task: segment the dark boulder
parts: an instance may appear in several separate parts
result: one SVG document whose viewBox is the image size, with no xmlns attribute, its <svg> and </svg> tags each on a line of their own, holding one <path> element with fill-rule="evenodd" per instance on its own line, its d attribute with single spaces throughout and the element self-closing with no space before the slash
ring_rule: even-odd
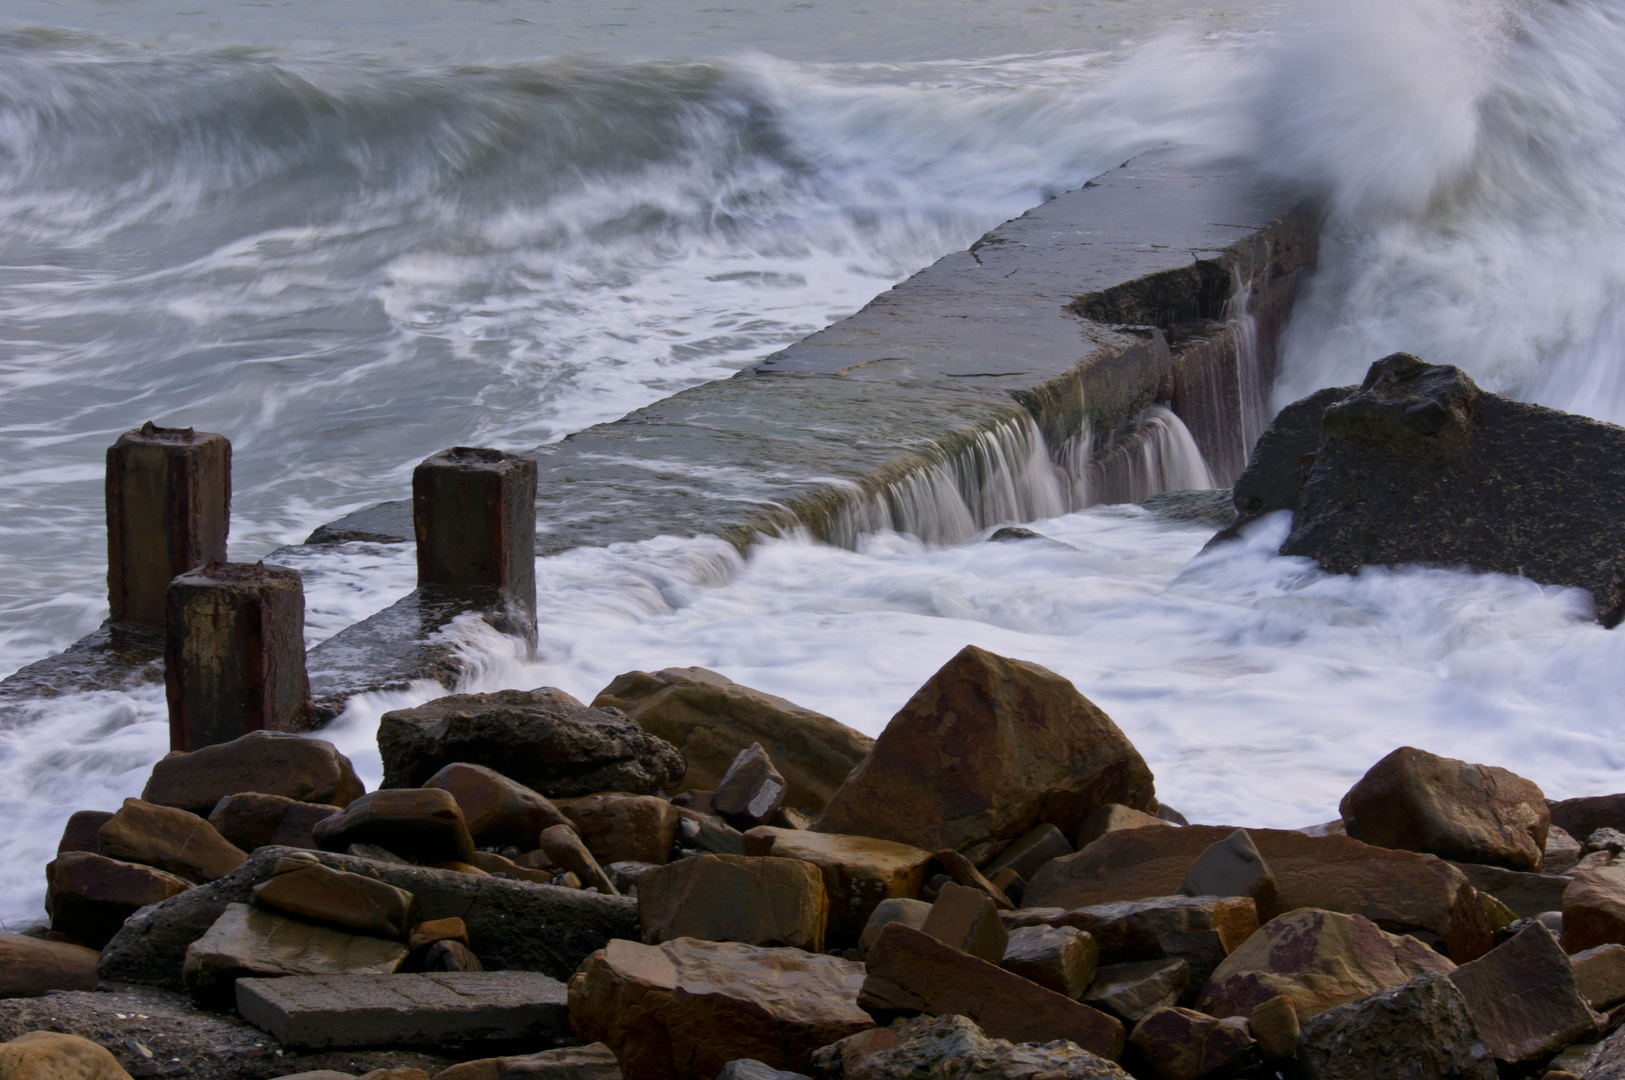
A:
<svg viewBox="0 0 1625 1080">
<path fill-rule="evenodd" d="M 1255 444 L 1246 468 L 1231 489 L 1236 518 L 1215 536 L 1211 544 L 1233 538 L 1242 528 L 1261 517 L 1280 510 L 1295 511 L 1302 482 L 1321 440 L 1321 420 L 1329 406 L 1357 392 L 1359 386 L 1325 388 L 1287 406 L 1277 414 Z"/>
<path fill-rule="evenodd" d="M 649 795 L 680 781 L 686 767 L 682 754 L 669 743 L 645 732 L 618 710 L 586 707 L 560 690 L 548 689 L 445 696 L 415 708 L 385 713 L 379 725 L 378 740 L 385 772 L 383 787 L 418 787 L 450 763 L 485 765 L 551 799 L 611 790 Z"/>
</svg>

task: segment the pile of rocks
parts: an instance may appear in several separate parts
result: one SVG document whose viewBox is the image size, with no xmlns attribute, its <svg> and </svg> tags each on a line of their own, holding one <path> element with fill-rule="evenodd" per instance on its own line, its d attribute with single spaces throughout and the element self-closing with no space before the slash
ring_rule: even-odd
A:
<svg viewBox="0 0 1625 1080">
<path fill-rule="evenodd" d="M 622 675 L 589 707 L 555 690 L 452 696 L 384 716 L 379 733 L 386 787 L 367 794 L 348 761 L 325 741 L 265 732 L 159 761 L 144 792 L 114 813 L 76 813 L 48 872 L 50 927 L 0 940 L 0 1075 L 445 1078 L 956 1078 L 1445 1077 L 1625 1078 L 1625 852 L 1625 795 L 1550 803 L 1535 785 L 1507 771 L 1403 747 L 1377 763 L 1343 799 L 1338 821 L 1297 831 L 1193 825 L 1158 802 L 1146 762 L 1111 720 L 1059 675 L 971 647 L 950 660 L 872 741 L 832 720 L 694 668 Z"/>
</svg>

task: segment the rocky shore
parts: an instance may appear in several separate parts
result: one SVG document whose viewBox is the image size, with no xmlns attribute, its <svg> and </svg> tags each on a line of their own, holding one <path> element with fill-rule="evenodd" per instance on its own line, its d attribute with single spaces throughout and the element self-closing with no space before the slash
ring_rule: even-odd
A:
<svg viewBox="0 0 1625 1080">
<path fill-rule="evenodd" d="M 347 759 L 319 738 L 263 731 L 159 761 L 142 795 L 113 812 L 76 813 L 47 872 L 50 923 L 0 940 L 0 1077 L 459 1080 L 512 1077 L 737 1080 L 944 1078 L 1475 1077 L 1615 1078 L 1625 1067 L 1625 795 L 1555 801 L 1514 772 L 1403 746 L 1381 760 L 1343 797 L 1337 820 L 1294 831 L 1189 822 L 1157 800 L 1152 773 L 1121 729 L 1063 678 L 1032 664 L 967 647 L 921 687 L 877 739 L 699 668 L 626 673 L 587 706 L 554 689 L 447 697 L 385 716 L 378 735 L 389 787 L 366 793 Z"/>
</svg>

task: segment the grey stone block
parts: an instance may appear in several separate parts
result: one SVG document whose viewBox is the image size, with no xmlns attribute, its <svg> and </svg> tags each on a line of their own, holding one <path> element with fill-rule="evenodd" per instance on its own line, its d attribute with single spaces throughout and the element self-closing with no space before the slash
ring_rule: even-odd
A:
<svg viewBox="0 0 1625 1080">
<path fill-rule="evenodd" d="M 286 1046 L 303 1049 L 337 1046 L 429 1045 L 495 1039 L 536 1039 L 571 1035 L 565 984 L 534 972 L 500 972 L 451 972 L 377 976 L 297 976 L 269 979 L 240 979 L 237 984 L 237 1006 L 242 1017 Z"/>
</svg>

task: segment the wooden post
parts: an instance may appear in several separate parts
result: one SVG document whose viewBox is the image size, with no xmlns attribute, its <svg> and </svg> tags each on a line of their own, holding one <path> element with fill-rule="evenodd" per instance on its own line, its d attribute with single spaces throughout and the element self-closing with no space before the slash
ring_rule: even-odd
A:
<svg viewBox="0 0 1625 1080">
<path fill-rule="evenodd" d="M 139 429 L 124 433 L 107 452 L 106 493 L 109 599 L 112 623 L 164 628 L 166 615 L 166 589 L 173 578 L 200 565 L 225 561 L 230 499 L 231 445 L 223 436 L 189 429 L 158 428 L 150 422 Z"/>
<path fill-rule="evenodd" d="M 529 615 L 530 635 L 534 639 L 535 587 L 535 509 L 538 469 L 533 458 L 491 449 L 455 447 L 428 458 L 413 471 L 414 526 L 417 549 L 419 585 L 463 585 L 496 586 Z"/>
<path fill-rule="evenodd" d="M 300 574 L 292 569 L 261 564 L 216 563 L 179 575 L 168 586 L 165 670 L 172 750 L 188 751 L 234 739 L 254 730 L 300 731 L 307 727 L 309 692 L 303 638 L 304 604 Z"/>
</svg>

